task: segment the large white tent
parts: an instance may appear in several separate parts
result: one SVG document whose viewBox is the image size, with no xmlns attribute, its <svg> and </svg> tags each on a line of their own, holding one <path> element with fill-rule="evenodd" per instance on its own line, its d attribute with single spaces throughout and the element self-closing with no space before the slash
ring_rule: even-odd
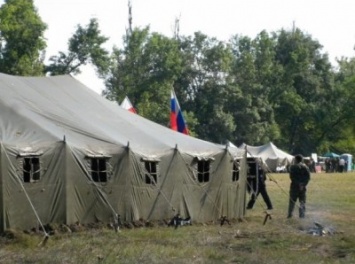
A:
<svg viewBox="0 0 355 264">
<path fill-rule="evenodd" d="M 189 217 L 196 222 L 216 221 L 223 215 L 231 219 L 244 217 L 245 210 L 246 176 L 245 163 L 239 168 L 236 160 L 245 160 L 245 151 L 216 144 L 191 137 L 164 127 L 126 110 L 98 95 L 71 76 L 39 77 L 22 77 L 0 74 L 0 231 L 10 228 L 32 228 L 41 223 L 61 223 L 68 224 L 77 223 L 108 222 L 119 215 L 122 221 L 159 220 L 170 218 L 178 211 L 182 217 Z"/>
<path fill-rule="evenodd" d="M 294 158 L 295 157 L 291 155 L 284 151 L 280 149 L 271 142 L 268 143 L 260 146 L 251 146 L 244 143 L 238 148 L 242 149 L 246 149 L 247 151 L 247 155 L 250 157 L 256 157 L 261 158 L 268 167 L 270 171 L 276 172 L 279 169 L 277 168 L 286 167 L 291 164 Z"/>
</svg>

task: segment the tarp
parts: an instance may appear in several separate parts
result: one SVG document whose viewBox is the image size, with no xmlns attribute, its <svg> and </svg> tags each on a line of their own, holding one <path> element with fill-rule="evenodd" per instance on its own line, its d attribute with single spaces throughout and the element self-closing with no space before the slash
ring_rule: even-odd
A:
<svg viewBox="0 0 355 264">
<path fill-rule="evenodd" d="M 59 223 L 70 224 L 74 223 L 111 222 L 119 215 L 122 221 L 151 220 L 171 219 L 178 211 L 182 217 L 191 217 L 192 221 L 199 222 L 214 221 L 223 216 L 230 218 L 240 218 L 244 216 L 245 192 L 246 181 L 245 162 L 240 162 L 241 166 L 238 171 L 235 160 L 245 161 L 245 151 L 228 147 L 197 139 L 169 129 L 130 112 L 103 98 L 69 75 L 52 77 L 16 77 L 0 73 L 0 231 L 10 228 L 28 228 L 37 227 L 39 223 Z"/>
<path fill-rule="evenodd" d="M 348 153 L 344 153 L 340 155 L 340 158 L 342 158 L 346 161 L 346 165 L 345 170 L 348 171 L 352 171 L 353 163 L 353 156 L 350 154 Z"/>
<path fill-rule="evenodd" d="M 291 155 L 275 146 L 272 142 L 259 146 L 251 146 L 244 143 L 238 148 L 242 149 L 246 149 L 248 154 L 248 156 L 253 157 L 261 158 L 268 167 L 270 171 L 275 172 L 281 167 L 285 167 L 291 164 L 294 158 L 295 157 Z"/>
<path fill-rule="evenodd" d="M 327 157 L 332 158 L 340 157 L 341 156 L 337 154 L 332 152 L 328 152 L 324 154 L 323 157 Z"/>
</svg>

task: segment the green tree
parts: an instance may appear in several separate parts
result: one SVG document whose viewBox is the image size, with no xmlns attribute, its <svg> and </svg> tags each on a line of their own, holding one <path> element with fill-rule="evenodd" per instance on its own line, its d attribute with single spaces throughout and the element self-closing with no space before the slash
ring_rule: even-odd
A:
<svg viewBox="0 0 355 264">
<path fill-rule="evenodd" d="M 80 74 L 80 67 L 84 65 L 90 64 L 94 66 L 99 76 L 103 78 L 106 74 L 108 70 L 110 62 L 109 53 L 101 46 L 107 42 L 108 38 L 102 35 L 99 26 L 97 19 L 93 18 L 85 28 L 78 24 L 75 34 L 68 40 L 68 53 L 63 52 L 59 52 L 59 55 L 50 57 L 50 64 L 46 67 L 45 71 L 51 75 L 76 74 Z"/>
<path fill-rule="evenodd" d="M 4 4 L 0 7 L 0 72 L 16 75 L 32 76 L 43 75 L 43 64 L 44 50 L 46 47 L 46 43 L 43 36 L 47 26 L 40 18 L 32 0 L 6 0 Z"/>
<path fill-rule="evenodd" d="M 124 45 L 123 49 L 115 49 L 113 53 L 113 65 L 110 69 L 110 74 L 106 81 L 106 89 L 104 92 L 107 98 L 120 102 L 128 95 L 133 104 L 137 109 L 139 114 L 149 119 L 166 126 L 169 126 L 169 112 L 170 92 L 173 87 L 174 83 L 181 71 L 181 59 L 178 42 L 175 39 L 169 38 L 157 33 L 151 33 L 148 27 L 141 29 L 137 28 L 127 33 L 124 39 Z"/>
<path fill-rule="evenodd" d="M 262 144 L 277 139 L 280 135 L 279 130 L 274 117 L 274 110 L 269 100 L 270 94 L 273 86 L 277 85 L 275 77 L 279 71 L 275 59 L 274 43 L 267 33 L 263 31 L 254 40 L 245 36 L 236 36 L 232 38 L 231 45 L 235 59 L 233 67 L 233 87 L 239 87 L 241 92 L 231 94 L 229 103 L 233 113 L 237 127 L 234 136 L 236 144 L 244 143 L 255 145 Z"/>
<path fill-rule="evenodd" d="M 275 110 L 275 117 L 283 134 L 280 143 L 283 147 L 293 153 L 299 153 L 308 154 L 315 150 L 330 132 L 328 126 L 332 123 L 330 119 L 337 115 L 338 109 L 334 94 L 335 91 L 333 73 L 327 54 L 321 52 L 322 47 L 317 40 L 313 40 L 311 36 L 304 33 L 299 28 L 294 28 L 290 31 L 282 30 L 274 34 L 275 41 L 277 42 L 275 49 L 277 63 L 283 67 L 280 85 L 274 87 L 273 96 L 273 102 Z"/>
<path fill-rule="evenodd" d="M 225 106 L 228 99 L 227 88 L 229 84 L 225 81 L 228 77 L 233 57 L 228 45 L 214 38 L 210 38 L 206 35 L 200 32 L 196 32 L 193 36 L 181 37 L 179 40 L 181 53 L 183 64 L 182 72 L 175 84 L 175 89 L 179 97 L 179 100 L 184 110 L 194 114 L 197 121 L 194 128 L 197 135 L 203 139 L 221 143 L 225 143 L 232 135 L 235 129 L 235 125 L 233 117 Z"/>
<path fill-rule="evenodd" d="M 339 68 L 336 73 L 336 85 L 337 87 L 336 96 L 337 110 L 338 108 L 337 115 L 333 117 L 332 123 L 333 127 L 332 131 L 335 130 L 332 134 L 333 140 L 331 141 L 327 138 L 325 151 L 333 150 L 339 153 L 351 153 L 355 154 L 355 129 L 354 125 L 355 119 L 355 58 L 343 58 L 338 61 Z"/>
</svg>

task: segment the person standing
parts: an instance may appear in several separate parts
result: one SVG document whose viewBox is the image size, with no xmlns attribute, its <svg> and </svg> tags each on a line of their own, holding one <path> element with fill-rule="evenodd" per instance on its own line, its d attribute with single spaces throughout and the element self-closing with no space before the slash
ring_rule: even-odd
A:
<svg viewBox="0 0 355 264">
<path fill-rule="evenodd" d="M 267 207 L 267 210 L 272 210 L 273 208 L 271 201 L 267 192 L 266 186 L 265 182 L 266 178 L 264 171 L 262 168 L 261 163 L 262 161 L 258 159 L 257 161 L 256 159 L 257 173 L 257 181 L 252 184 L 251 189 L 251 196 L 249 201 L 247 205 L 247 209 L 252 209 L 254 205 L 259 194 L 261 194 L 265 203 Z"/>
<path fill-rule="evenodd" d="M 339 160 L 339 164 L 338 165 L 340 174 L 341 173 L 345 172 L 344 171 L 345 163 L 345 159 L 341 157 Z"/>
<path fill-rule="evenodd" d="M 310 173 L 309 169 L 303 162 L 303 156 L 299 154 L 295 156 L 295 164 L 291 165 L 290 170 L 290 178 L 291 180 L 289 198 L 288 218 L 292 218 L 293 212 L 297 199 L 299 200 L 299 218 L 305 218 L 306 202 L 306 187 L 310 179 Z"/>
</svg>

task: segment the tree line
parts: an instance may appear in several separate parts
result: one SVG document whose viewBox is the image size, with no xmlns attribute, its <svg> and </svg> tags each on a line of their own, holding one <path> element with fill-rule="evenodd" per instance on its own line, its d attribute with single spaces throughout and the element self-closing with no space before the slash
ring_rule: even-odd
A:
<svg viewBox="0 0 355 264">
<path fill-rule="evenodd" d="M 114 47 L 111 52 L 102 48 L 109 38 L 102 35 L 97 19 L 91 19 L 87 25 L 78 25 L 74 34 L 68 41 L 68 49 L 50 57 L 45 64 L 46 42 L 43 35 L 48 26 L 42 21 L 32 0 L 6 0 L 0 8 L 0 72 L 16 75 L 29 76 L 79 74 L 83 65 L 90 64 L 95 67 L 98 76 L 105 81 L 104 97 L 120 103 L 127 94 L 140 115 L 165 126 L 169 126 L 169 105 L 171 88 L 175 90 L 192 135 L 202 139 L 224 144 L 229 140 L 237 145 L 244 143 L 251 145 L 260 145 L 271 141 L 281 148 L 293 154 L 309 155 L 314 152 L 321 154 L 327 151 L 355 154 L 355 58 L 338 58 L 336 67 L 331 64 L 327 54 L 322 51 L 322 45 L 310 35 L 295 27 L 272 32 L 262 31 L 254 38 L 236 34 L 231 37 L 229 41 L 222 41 L 198 31 L 190 36 L 179 35 L 178 22 L 174 34 L 170 37 L 151 31 L 149 27 L 138 28 L 131 25 L 127 30 L 121 47 Z"/>
</svg>

